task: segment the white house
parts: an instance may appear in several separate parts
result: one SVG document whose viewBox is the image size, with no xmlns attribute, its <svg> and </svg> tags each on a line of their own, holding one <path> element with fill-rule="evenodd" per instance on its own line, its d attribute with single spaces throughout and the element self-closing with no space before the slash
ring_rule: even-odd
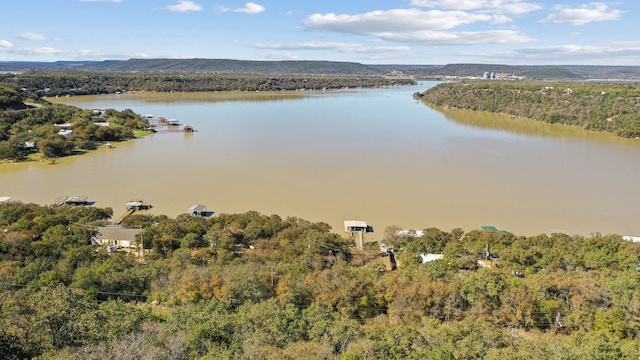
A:
<svg viewBox="0 0 640 360">
<path fill-rule="evenodd" d="M 426 263 L 431 262 L 437 260 L 441 260 L 445 257 L 444 256 L 443 254 L 432 254 L 428 253 L 430 254 L 420 254 L 420 255 L 422 262 L 422 263 Z"/>
<path fill-rule="evenodd" d="M 109 225 L 102 227 L 98 227 L 96 233 L 92 239 L 92 243 L 96 245 L 101 245 L 116 246 L 126 248 L 131 247 L 135 245 L 136 236 L 142 232 L 142 229 L 136 228 L 129 228 L 118 225 Z"/>
<path fill-rule="evenodd" d="M 636 236 L 623 236 L 623 239 L 627 241 L 636 242 L 640 242 L 640 237 Z"/>
</svg>

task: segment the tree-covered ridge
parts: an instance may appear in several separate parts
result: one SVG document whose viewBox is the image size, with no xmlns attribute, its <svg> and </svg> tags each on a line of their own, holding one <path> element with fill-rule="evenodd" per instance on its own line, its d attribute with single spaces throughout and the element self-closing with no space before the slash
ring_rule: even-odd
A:
<svg viewBox="0 0 640 360">
<path fill-rule="evenodd" d="M 420 235 L 399 233 L 397 225 L 385 229 L 385 243 L 394 248 L 399 267 L 394 271 L 382 271 L 390 258 L 372 243 L 362 252 L 351 247 L 352 240 L 333 233 L 327 224 L 257 213 L 221 214 L 208 218 L 180 215 L 174 219 L 159 215 L 132 215 L 125 225 L 142 229 L 136 244 L 149 250 L 141 263 L 136 251 L 109 253 L 90 243 L 93 226 L 106 224 L 113 210 L 89 207 L 43 206 L 33 204 L 5 203 L 0 205 L 0 345 L 4 359 L 40 357 L 50 359 L 245 359 L 363 359 L 367 358 L 510 359 L 537 358 L 553 359 L 636 358 L 640 357 L 640 267 L 640 243 L 627 242 L 618 235 L 569 236 L 561 233 L 528 237 L 502 232 L 425 229 Z M 420 253 L 442 253 L 445 259 L 420 264 Z M 495 267 L 479 267 L 494 262 Z"/>
<path fill-rule="evenodd" d="M 298 76 L 267 76 L 178 73 L 123 73 L 101 72 L 48 72 L 46 73 L 11 74 L 0 74 L 0 83 L 43 96 L 104 94 L 122 91 L 190 92 L 219 91 L 272 91 L 295 90 L 314 90 L 350 88 L 365 88 L 400 85 L 410 85 L 415 84 L 415 80 L 402 78 L 345 76 L 316 76 L 312 75 Z"/>
<path fill-rule="evenodd" d="M 11 72 L 62 72 L 66 71 L 81 72 L 133 72 L 156 73 L 204 73 L 282 76 L 297 75 L 364 76 L 380 76 L 398 70 L 421 79 L 437 79 L 447 77 L 480 77 L 485 72 L 507 74 L 532 80 L 574 80 L 585 79 L 640 79 L 640 66 L 572 65 L 519 65 L 497 64 L 447 64 L 443 65 L 423 64 L 365 64 L 349 62 L 321 61 L 259 61 L 224 59 L 130 59 L 128 60 L 34 62 L 0 62 L 0 71 Z"/>
<path fill-rule="evenodd" d="M 414 94 L 415 97 L 430 105 L 500 113 L 529 118 L 545 122 L 579 126 L 585 129 L 609 132 L 622 137 L 640 137 L 640 89 L 636 83 L 555 83 L 525 82 L 473 81 L 468 82 L 442 83 L 421 93 Z"/>
<path fill-rule="evenodd" d="M 36 96 L 26 98 L 27 92 L 21 92 L 5 86 L 0 86 L 0 160 L 21 161 L 26 160 L 31 154 L 38 153 L 45 158 L 61 157 L 88 150 L 94 149 L 102 142 L 120 141 L 133 138 L 133 131 L 149 128 L 148 121 L 129 109 L 121 111 L 110 109 L 98 112 L 60 104 L 52 104 L 42 100 Z M 34 104 L 28 107 L 24 103 L 28 101 Z M 60 130 L 69 130 L 66 133 Z"/>
<path fill-rule="evenodd" d="M 384 75 L 379 69 L 355 62 L 347 62 L 312 60 L 308 61 L 299 60 L 279 61 L 263 61 L 224 59 L 206 59 L 202 58 L 180 59 L 160 59 L 138 59 L 94 61 L 23 62 L 0 62 L 0 70 L 6 71 L 33 72 L 70 71 L 112 72 L 181 73 L 206 73 L 285 76 L 292 75 L 320 75 L 375 76 Z"/>
</svg>

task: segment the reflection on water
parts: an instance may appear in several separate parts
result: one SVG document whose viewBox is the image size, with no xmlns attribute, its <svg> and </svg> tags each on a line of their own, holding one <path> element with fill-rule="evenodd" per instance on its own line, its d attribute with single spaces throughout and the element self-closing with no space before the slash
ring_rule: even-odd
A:
<svg viewBox="0 0 640 360">
<path fill-rule="evenodd" d="M 634 145 L 638 143 L 635 139 L 622 139 L 611 134 L 592 131 L 588 131 L 576 126 L 566 126 L 559 124 L 546 123 L 525 118 L 487 112 L 481 112 L 469 110 L 440 107 L 431 107 L 446 116 L 446 118 L 460 124 L 494 130 L 503 130 L 513 134 L 543 137 L 585 139 L 591 141 L 601 141 L 617 143 L 628 143 Z"/>
<path fill-rule="evenodd" d="M 435 227 L 448 231 L 458 226 L 468 231 L 486 224 L 525 235 L 541 234 L 552 228 L 585 235 L 594 232 L 640 235 L 637 225 L 637 180 L 640 176 L 640 144 L 563 127 L 492 115 L 449 110 L 439 112 L 411 98 L 413 93 L 434 85 L 428 82 L 418 86 L 343 92 L 131 94 L 62 98 L 55 101 L 86 108 L 129 108 L 138 113 L 173 118 L 193 126 L 197 132 L 157 134 L 74 158 L 62 159 L 56 164 L 0 165 L 0 195 L 27 202 L 49 204 L 62 195 L 85 195 L 98 206 L 114 208 L 115 218 L 124 212 L 124 203 L 139 198 L 153 205 L 152 213 L 176 216 L 195 204 L 205 204 L 210 211 L 231 213 L 251 210 L 330 223 L 336 232 L 341 232 L 343 220 L 365 220 L 377 230 L 367 240 L 381 239 L 384 228 L 393 224 L 412 229 Z"/>
</svg>

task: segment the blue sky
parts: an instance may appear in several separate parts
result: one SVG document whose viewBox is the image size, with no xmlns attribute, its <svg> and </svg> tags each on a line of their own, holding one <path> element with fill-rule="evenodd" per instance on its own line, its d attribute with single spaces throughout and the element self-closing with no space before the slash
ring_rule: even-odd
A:
<svg viewBox="0 0 640 360">
<path fill-rule="evenodd" d="M 0 61 L 115 60 L 134 58 L 216 58 L 248 60 L 315 60 L 348 61 L 370 64 L 446 64 L 450 63 L 539 64 L 640 65 L 640 0 L 603 1 L 491 0 L 259 0 L 252 1 L 213 0 L 4 0 L 1 8 L 0 25 Z"/>
</svg>

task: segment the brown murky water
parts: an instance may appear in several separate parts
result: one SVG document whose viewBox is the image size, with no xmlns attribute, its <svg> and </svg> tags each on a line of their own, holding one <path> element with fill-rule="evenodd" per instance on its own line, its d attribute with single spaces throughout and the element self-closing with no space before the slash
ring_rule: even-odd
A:
<svg viewBox="0 0 640 360">
<path fill-rule="evenodd" d="M 611 136 L 490 114 L 432 109 L 412 99 L 411 94 L 435 84 L 427 82 L 414 87 L 320 93 L 210 93 L 188 94 L 124 94 L 56 99 L 61 102 L 85 108 L 129 108 L 138 113 L 174 118 L 195 128 L 195 134 L 172 133 L 157 134 L 78 157 L 60 160 L 56 165 L 26 164 L 0 166 L 0 196 L 10 196 L 15 200 L 48 204 L 63 195 L 87 195 L 96 206 L 113 208 L 116 217 L 123 213 L 125 202 L 138 198 L 155 205 L 151 212 L 176 216 L 195 204 L 205 204 L 210 211 L 230 213 L 250 210 L 327 222 L 341 234 L 343 220 L 365 220 L 377 230 L 367 239 L 380 239 L 385 226 L 396 225 L 409 229 L 436 227 L 447 231 L 459 226 L 466 231 L 489 225 L 524 235 L 543 234 L 551 229 L 586 235 L 594 232 L 640 235 L 638 216 L 640 166 L 640 140 L 615 139 Z"/>
</svg>

